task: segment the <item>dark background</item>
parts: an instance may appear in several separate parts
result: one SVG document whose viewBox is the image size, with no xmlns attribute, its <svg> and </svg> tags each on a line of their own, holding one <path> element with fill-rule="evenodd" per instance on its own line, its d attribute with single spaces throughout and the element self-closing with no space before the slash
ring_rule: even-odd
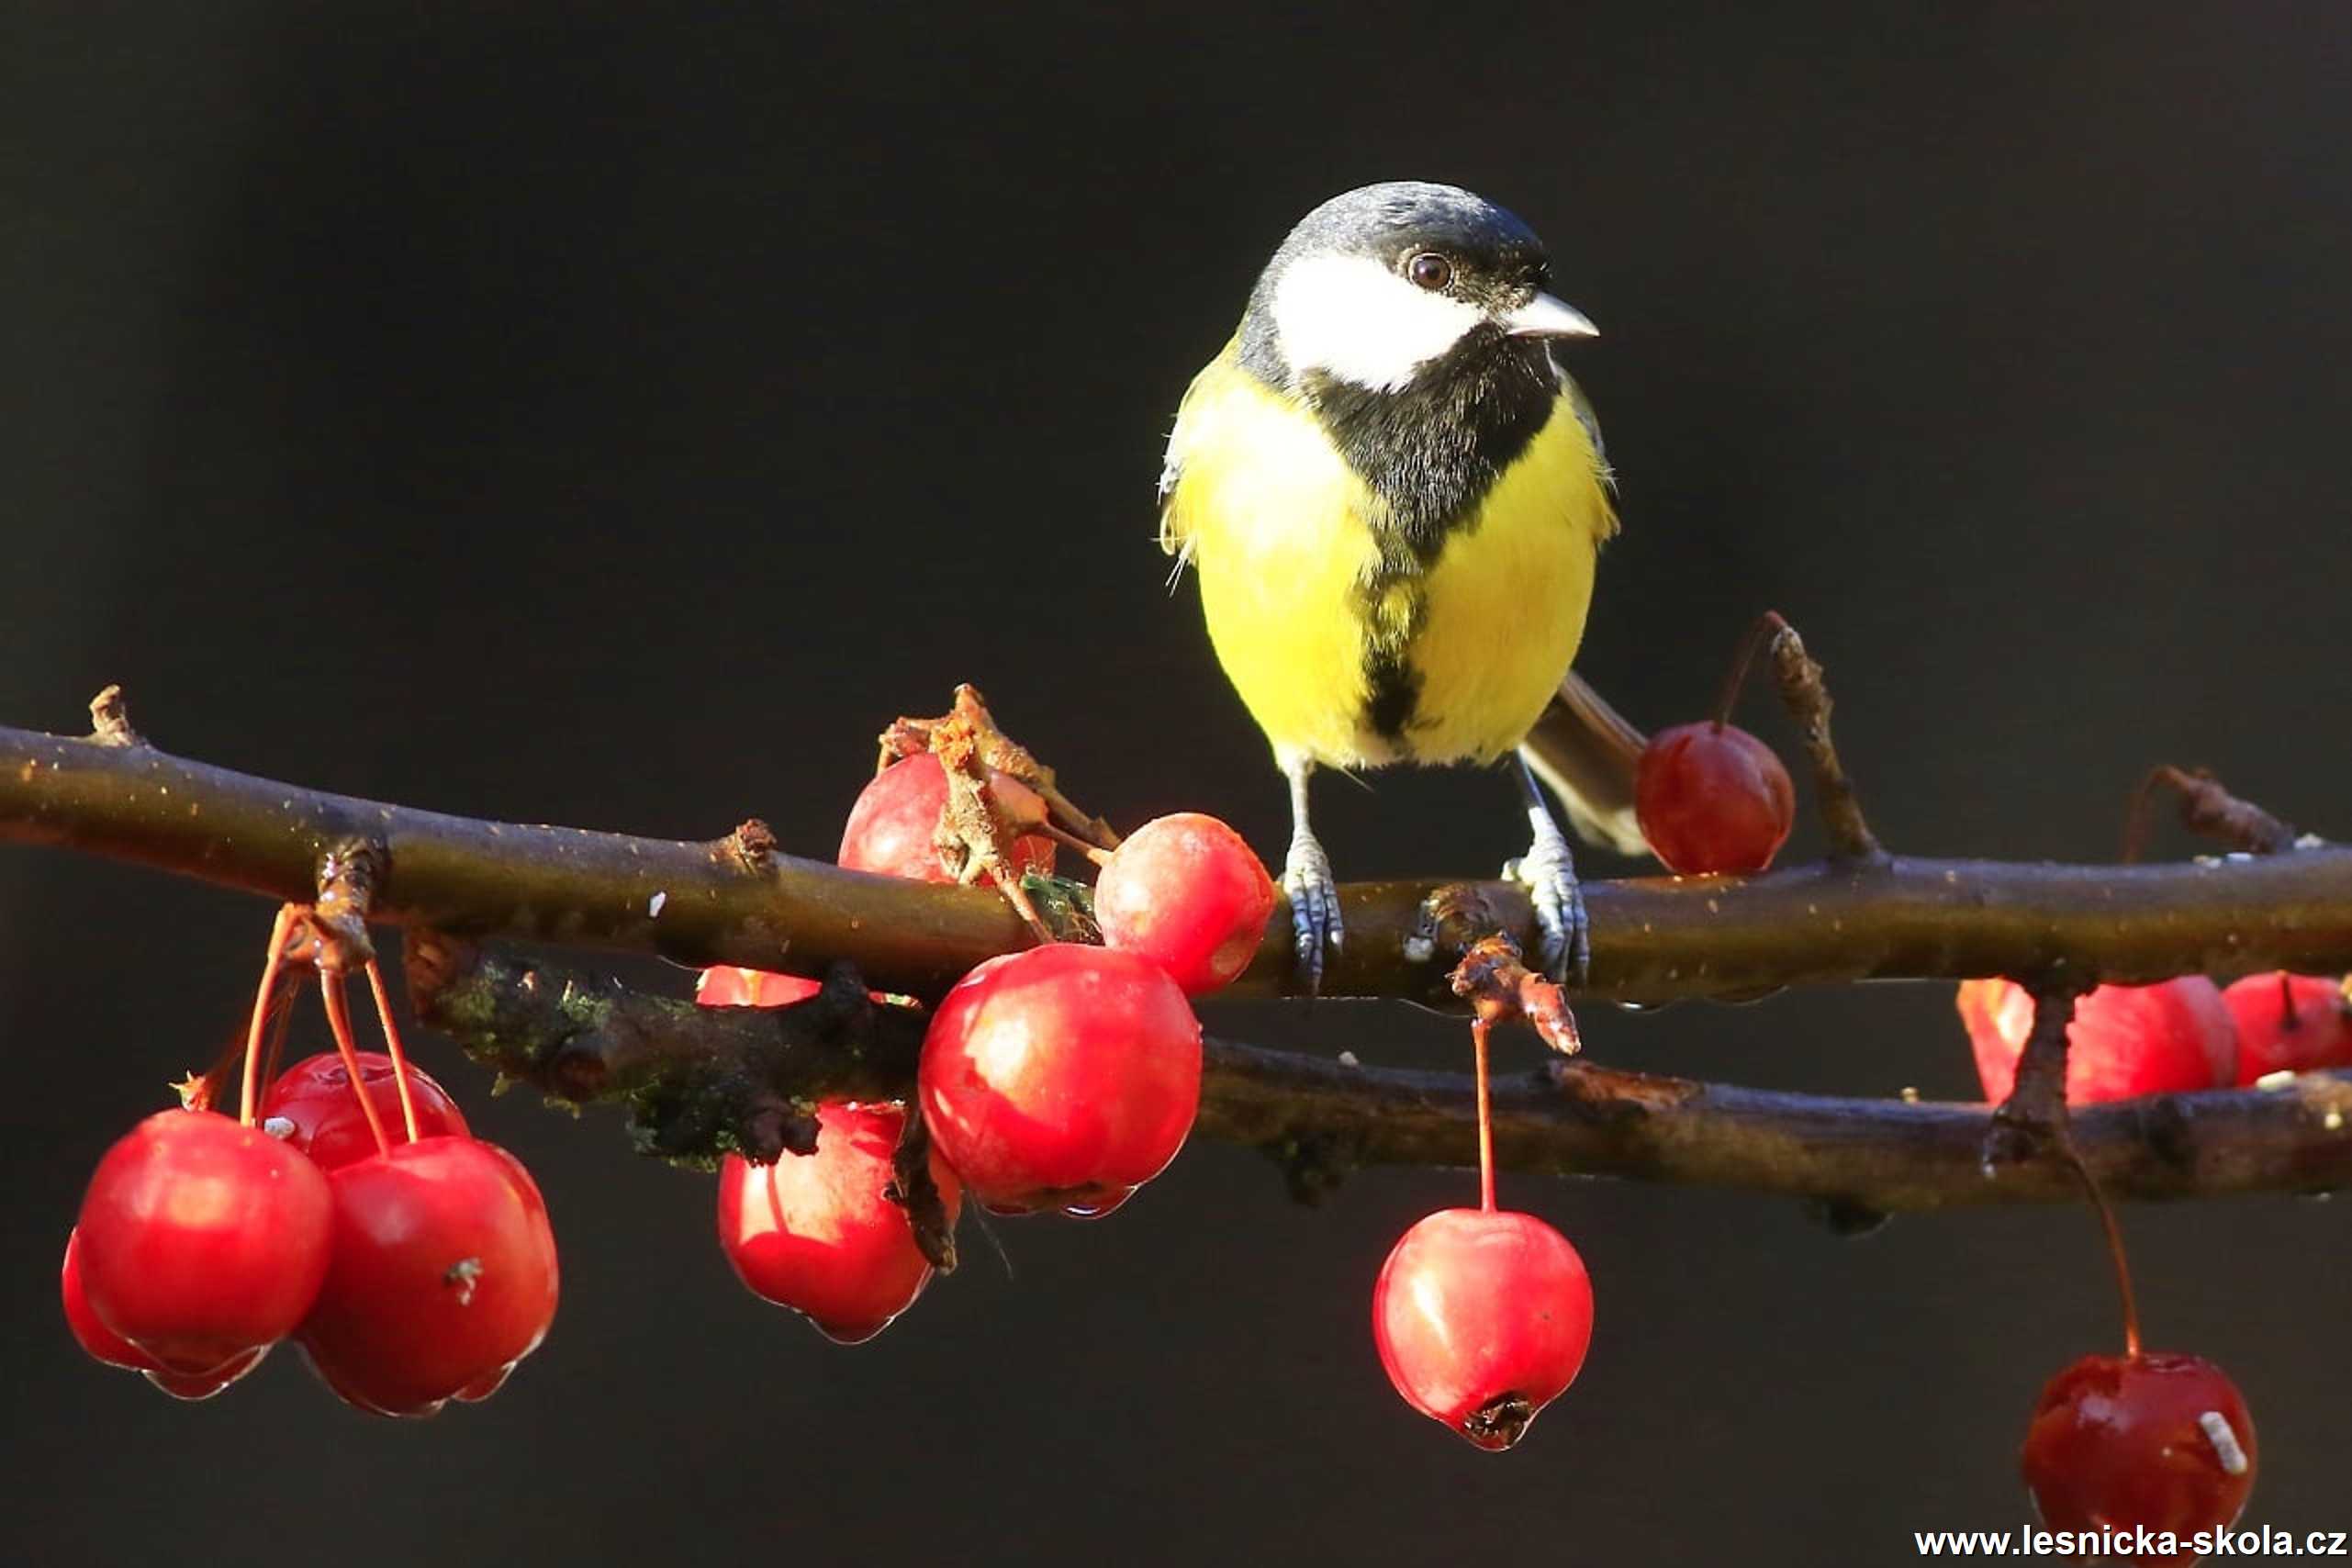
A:
<svg viewBox="0 0 2352 1568">
<path fill-rule="evenodd" d="M 579 16 L 555 6 L 90 6 L 11 5 L 1 38 L 0 722 L 71 731 L 107 679 L 159 745 L 257 773 L 467 813 L 705 837 L 756 812 L 801 851 L 829 855 L 880 724 L 971 679 L 1091 805 L 1126 823 L 1178 805 L 1216 810 L 1278 855 L 1282 791 L 1150 539 L 1159 448 L 1188 375 L 1224 341 L 1259 262 L 1310 204 L 1375 177 L 1455 179 L 1522 212 L 1605 335 L 1574 357 L 1609 431 L 1628 529 L 1608 554 L 1582 668 L 1646 724 L 1696 716 L 1752 613 L 1785 610 L 1833 671 L 1841 736 L 1884 836 L 1910 852 L 2107 857 L 2127 788 L 2153 760 L 2209 764 L 2296 821 L 2346 834 L 2344 455 L 2352 408 L 2352 17 L 2326 6 L 1668 8 L 1629 5 L 1293 13 L 1207 0 L 1155 17 L 1105 8 Z M 1597 1279 L 1599 1329 L 1587 1372 L 1514 1456 L 1483 1457 L 1402 1407 L 1366 1332 L 1370 1282 L 1398 1231 L 1473 1190 L 1460 1170 L 1364 1174 L 1319 1212 L 1294 1207 L 1258 1156 L 1202 1145 L 1110 1223 L 1005 1222 L 885 1337 L 845 1351 L 736 1288 L 711 1238 L 709 1182 L 629 1158 L 613 1118 L 550 1116 L 428 1040 L 425 1058 L 542 1178 L 564 1249 L 566 1301 L 552 1338 L 494 1403 L 403 1426 L 344 1410 L 286 1352 L 217 1404 L 184 1408 L 75 1353 L 55 1309 L 55 1260 L 96 1156 L 241 1018 L 268 912 L 251 899 L 49 852 L 0 853 L 0 1028 L 6 1060 L 6 1557 L 27 1562 L 756 1561 L 1444 1562 L 1495 1551 L 1607 1563 L 1910 1562 L 1910 1530 L 2018 1524 L 2014 1445 L 2041 1380 L 2117 1334 L 2091 1220 L 2078 1210 L 1915 1218 L 1842 1242 L 1783 1201 L 1626 1185 L 1506 1180 L 1506 1195 L 1568 1229 Z M 2247 1390 L 2264 1440 L 2251 1525 L 2346 1528 L 2344 1209 L 2284 1198 L 2128 1213 L 2154 1341 L 2216 1357 Z M 1944 986 L 1585 1018 L 1598 1058 L 1764 1084 L 1858 1092 L 1974 1092 Z M 1325 786 L 1320 820 L 1343 875 L 1488 870 L 1520 846 L 1506 783 L 1465 771 Z M 1214 1028 L 1388 1059 L 1460 1055 L 1459 1026 L 1385 1006 L 1224 1007 Z"/>
</svg>

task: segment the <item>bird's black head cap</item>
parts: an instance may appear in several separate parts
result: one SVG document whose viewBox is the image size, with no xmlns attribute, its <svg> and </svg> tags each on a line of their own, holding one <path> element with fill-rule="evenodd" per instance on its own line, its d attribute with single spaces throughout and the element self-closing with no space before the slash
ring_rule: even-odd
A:
<svg viewBox="0 0 2352 1568">
<path fill-rule="evenodd" d="M 1258 279 L 1242 330 L 1242 358 L 1251 367 L 1277 381 L 1282 362 L 1271 306 L 1274 290 L 1294 264 L 1308 258 L 1337 255 L 1364 258 L 1403 276 L 1414 277 L 1417 262 L 1424 268 L 1417 283 L 1431 275 L 1424 257 L 1439 258 L 1448 276 L 1435 290 L 1484 309 L 1506 310 L 1548 286 L 1548 258 L 1542 242 L 1518 215 L 1461 186 L 1425 181 L 1389 181 L 1363 186 L 1327 199 L 1296 223 Z"/>
</svg>

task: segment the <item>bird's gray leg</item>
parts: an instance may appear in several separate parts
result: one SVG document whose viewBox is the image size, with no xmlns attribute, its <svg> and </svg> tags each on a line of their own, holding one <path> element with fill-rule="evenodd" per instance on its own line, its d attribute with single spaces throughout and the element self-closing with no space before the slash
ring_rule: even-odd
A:
<svg viewBox="0 0 2352 1568">
<path fill-rule="evenodd" d="M 1305 758 L 1285 758 L 1281 762 L 1290 787 L 1294 827 L 1281 883 L 1291 902 L 1297 969 L 1310 996 L 1319 991 L 1327 948 L 1337 950 L 1343 945 L 1343 931 L 1338 892 L 1328 858 L 1310 829 L 1307 783 L 1315 765 Z"/>
<path fill-rule="evenodd" d="M 1516 776 L 1533 836 L 1528 855 L 1506 866 L 1504 875 L 1528 888 L 1541 935 L 1540 968 L 1555 981 L 1573 980 L 1581 987 L 1587 977 L 1590 959 L 1588 921 L 1568 841 L 1550 813 L 1523 747 L 1517 756 Z"/>
</svg>

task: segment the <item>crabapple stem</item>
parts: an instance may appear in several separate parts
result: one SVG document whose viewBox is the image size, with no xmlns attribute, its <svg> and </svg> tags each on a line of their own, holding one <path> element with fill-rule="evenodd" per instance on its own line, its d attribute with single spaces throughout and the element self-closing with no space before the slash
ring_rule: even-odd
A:
<svg viewBox="0 0 2352 1568">
<path fill-rule="evenodd" d="M 282 905 L 276 913 L 269 937 L 266 956 L 246 1037 L 240 1103 L 240 1121 L 242 1126 L 252 1126 L 258 1100 L 258 1079 L 264 1052 L 264 1033 L 284 962 L 284 951 L 297 906 Z"/>
<path fill-rule="evenodd" d="M 1481 1205 L 1484 1212 L 1493 1213 L 1496 1207 L 1490 1082 L 1488 1066 L 1488 1037 L 1491 1026 L 1485 1017 L 1474 1017 L 1471 1025 L 1473 1047 L 1481 1184 Z"/>
<path fill-rule="evenodd" d="M 274 1082 L 278 1075 L 298 995 L 298 989 L 286 985 L 282 978 L 275 1002 L 268 1047 L 261 1076 L 263 1082 Z"/>
<path fill-rule="evenodd" d="M 1746 633 L 1728 673 L 1713 718 L 1714 726 L 1719 733 L 1728 724 L 1754 659 L 1768 641 L 1787 629 L 1787 622 L 1777 611 L 1766 610 L 1757 618 Z"/>
<path fill-rule="evenodd" d="M 1111 858 L 1111 851 L 1061 827 L 1050 819 L 1038 824 L 1039 830 L 1060 844 L 1080 853 L 1099 868 L 1108 866 Z"/>
<path fill-rule="evenodd" d="M 409 1080 L 409 1069 L 406 1051 L 394 1020 L 388 995 L 377 960 L 371 956 L 364 967 L 391 1060 L 408 1141 L 413 1143 L 419 1140 L 419 1123 Z"/>
<path fill-rule="evenodd" d="M 391 1146 L 372 1096 L 366 1092 L 362 1066 L 358 1058 L 346 1000 L 340 975 L 321 969 L 319 975 L 322 999 L 335 1041 L 354 1094 L 357 1098 L 380 1154 L 389 1154 Z"/>
<path fill-rule="evenodd" d="M 2080 1180 L 2100 1222 L 2116 1278 L 2121 1305 L 2126 1358 L 2136 1360 L 2142 1355 L 2142 1338 L 2134 1286 L 2119 1222 L 2104 1193 L 2069 1138 L 2066 1146 L 2066 1155 Z"/>
</svg>

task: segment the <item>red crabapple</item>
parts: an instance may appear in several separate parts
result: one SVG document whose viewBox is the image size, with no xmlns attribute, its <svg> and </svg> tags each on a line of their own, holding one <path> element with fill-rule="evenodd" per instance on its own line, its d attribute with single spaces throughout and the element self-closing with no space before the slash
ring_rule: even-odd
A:
<svg viewBox="0 0 2352 1568">
<path fill-rule="evenodd" d="M 848 815 L 836 862 L 846 868 L 940 884 L 956 880 L 942 865 L 935 838 L 948 798 L 945 767 L 935 755 L 921 753 L 896 761 L 866 784 Z M 1024 784 L 992 769 L 988 782 L 1000 805 L 1024 822 L 1045 820 L 1044 801 Z M 1016 839 L 1011 848 L 1011 862 L 1015 871 L 1051 874 L 1055 864 L 1055 845 L 1049 837 L 1032 834 Z"/>
<path fill-rule="evenodd" d="M 1138 953 L 1160 965 L 1189 996 L 1218 991 L 1242 972 L 1255 956 L 1274 905 L 1274 887 L 1263 865 L 1234 830 L 1215 817 L 1189 812 L 1160 817 L 1137 829 L 1111 857 L 1098 880 L 1093 905 L 1106 946 Z"/>
<path fill-rule="evenodd" d="M 1786 770 L 1770 748 L 1748 732 L 1730 724 L 1703 721 L 1665 729 L 1651 738 L 1638 760 L 1635 809 L 1641 832 L 1660 861 L 1677 874 L 1744 873 L 1764 870 L 1792 830 L 1795 806 L 1794 788 Z"/>
<path fill-rule="evenodd" d="M 2146 1353 L 2136 1356 L 2088 1355 L 2059 1372 L 2042 1392 L 2020 1455 L 2022 1473 L 2046 1529 L 2066 1531 L 2171 1532 L 2179 1540 L 2228 1527 L 2241 1513 L 2256 1479 L 2257 1439 L 2246 1406 L 2231 1381 L 2212 1363 L 2187 1354 Z M 2135 1562 L 2187 1564 L 2198 1561 L 2198 1553 L 2187 1551 L 2168 1556 L 2130 1558 Z"/>
<path fill-rule="evenodd" d="M 558 1304 L 558 1268 L 554 1240 L 539 1190 L 521 1163 L 504 1150 L 469 1137 L 441 1137 L 403 1144 L 332 1171 L 332 1264 L 298 1338 L 315 1368 L 335 1392 L 358 1407 L 391 1416 L 426 1416 L 527 1356 L 543 1339 Z"/>
<path fill-rule="evenodd" d="M 310 1308 L 327 1270 L 331 1204 L 325 1178 L 308 1159 L 260 1130 L 211 1112 L 169 1110 L 148 1117 L 110 1148 L 93 1175 L 80 1213 L 76 1250 L 83 1290 L 97 1322 L 172 1372 L 207 1373 L 292 1331 Z"/>
<path fill-rule="evenodd" d="M 2209 1089 L 2235 1081 L 2236 1028 L 2217 988 L 2202 976 L 2188 976 L 2145 987 L 2101 986 L 2078 1000 L 2070 1026 L 2066 1096 L 2069 1104 L 2085 1104 L 2159 1092 Z M 1997 1103 L 2007 1100 L 2032 1022 L 2034 1003 L 2030 993 L 2011 980 L 1966 980 L 1958 989 L 1957 1007 L 1970 1038 L 1986 1099 Z"/>
<path fill-rule="evenodd" d="M 1393 1249 L 1378 1279 L 1373 1298 L 1373 1332 L 1387 1375 L 1408 1404 L 1488 1452 L 1515 1445 L 1539 1412 L 1574 1382 L 1585 1358 L 1592 1331 L 1594 1304 L 1589 1278 L 1578 1252 L 1560 1232 L 1532 1215 L 1510 1211 L 1450 1209 L 1430 1214 L 1409 1229 Z"/>
<path fill-rule="evenodd" d="M 822 988 L 821 982 L 813 979 L 729 965 L 706 968 L 698 980 L 695 1000 L 699 1005 L 716 1007 L 779 1007 L 813 997 Z"/>
<path fill-rule="evenodd" d="M 1162 1170 L 1183 1144 L 1198 1107 L 1202 1058 L 1199 1025 L 1181 990 L 1159 967 L 1137 955 L 1088 946 L 1051 944 L 985 960 L 944 997 L 926 1032 L 918 1073 L 918 1100 L 935 1147 L 972 1195 L 995 1213 L 1021 1213 L 1050 1208 L 1102 1213 Z"/>
<path fill-rule="evenodd" d="M 259 1109 L 263 1124 L 279 1117 L 293 1125 L 286 1141 L 308 1154 L 323 1170 L 330 1170 L 377 1153 L 374 1134 L 352 1088 L 350 1075 L 337 1052 L 312 1056 L 284 1071 L 272 1084 Z M 412 1066 L 408 1069 L 411 1100 L 417 1111 L 419 1137 L 465 1136 L 469 1130 L 462 1113 L 447 1092 L 427 1074 Z M 391 1057 L 381 1052 L 358 1052 L 363 1081 L 385 1125 L 398 1136 L 404 1118 Z"/>
<path fill-rule="evenodd" d="M 79 1229 L 69 1234 L 61 1271 L 62 1305 L 70 1331 L 84 1350 L 100 1362 L 123 1369 L 144 1372 L 159 1368 L 154 1359 L 107 1327 L 90 1308 L 81 1276 Z"/>
<path fill-rule="evenodd" d="M 2339 980 L 2277 972 L 2244 977 L 2222 992 L 2236 1025 L 2238 1049 L 2236 1081 L 2245 1086 L 2274 1071 L 2302 1071 L 2352 1065 L 2352 1010 Z"/>
<path fill-rule="evenodd" d="M 731 1153 L 721 1165 L 717 1217 L 721 1247 L 745 1285 L 761 1297 L 803 1314 L 829 1338 L 854 1344 L 876 1336 L 924 1290 L 934 1271 L 916 1243 L 906 1212 L 884 1193 L 894 1181 L 893 1158 L 907 1114 L 900 1108 L 834 1101 L 817 1105 L 818 1144 L 812 1155 L 782 1154 L 772 1165 L 759 1166 Z M 961 1191 L 955 1176 L 935 1155 L 930 1169 L 952 1227 L 959 1206 Z"/>
</svg>

